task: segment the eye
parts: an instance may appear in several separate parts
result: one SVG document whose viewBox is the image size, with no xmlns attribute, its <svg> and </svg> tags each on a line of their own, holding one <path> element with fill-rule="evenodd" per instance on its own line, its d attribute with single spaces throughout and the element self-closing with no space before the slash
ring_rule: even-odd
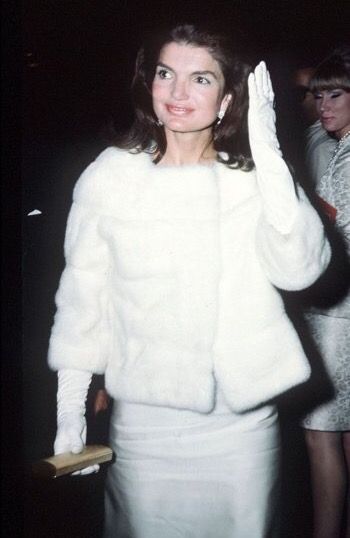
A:
<svg viewBox="0 0 350 538">
<path fill-rule="evenodd" d="M 320 93 L 314 93 L 313 95 L 315 100 L 318 100 L 322 98 L 322 94 Z"/>
<path fill-rule="evenodd" d="M 332 91 L 330 96 L 331 96 L 332 99 L 336 98 L 342 95 L 342 94 L 341 90 L 335 90 L 333 91 Z"/>
<path fill-rule="evenodd" d="M 170 79 L 171 77 L 171 73 L 166 69 L 162 67 L 158 67 L 156 71 L 156 75 L 161 79 Z"/>
<path fill-rule="evenodd" d="M 203 76 L 199 75 L 200 76 L 196 76 L 194 80 L 198 83 L 201 84 L 206 85 L 211 84 L 210 80 L 207 78 Z"/>
</svg>

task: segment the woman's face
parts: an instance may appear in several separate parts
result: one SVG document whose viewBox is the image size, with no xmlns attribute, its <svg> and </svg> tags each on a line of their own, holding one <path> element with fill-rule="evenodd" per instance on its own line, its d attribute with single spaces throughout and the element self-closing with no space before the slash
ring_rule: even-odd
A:
<svg viewBox="0 0 350 538">
<path fill-rule="evenodd" d="M 230 95 L 223 96 L 224 86 L 224 76 L 218 63 L 205 48 L 172 42 L 162 48 L 152 86 L 153 109 L 157 117 L 164 125 L 165 129 L 184 133 L 202 131 L 211 127 L 217 118 L 217 114 L 221 108 L 225 110 L 231 99 Z"/>
<path fill-rule="evenodd" d="M 316 104 L 317 110 L 323 127 L 329 132 L 333 132 L 339 140 L 350 128 L 350 93 L 342 89 L 334 89 L 332 90 L 324 90 L 320 91 L 315 94 Z"/>
</svg>

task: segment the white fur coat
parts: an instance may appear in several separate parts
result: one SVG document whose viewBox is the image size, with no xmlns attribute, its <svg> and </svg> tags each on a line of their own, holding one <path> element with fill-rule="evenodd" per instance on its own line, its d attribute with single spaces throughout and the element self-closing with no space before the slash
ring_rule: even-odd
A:
<svg viewBox="0 0 350 538">
<path fill-rule="evenodd" d="M 57 311 L 50 341 L 49 364 L 53 369 L 74 368 L 105 374 L 106 386 L 112 397 L 134 402 L 162 405 L 208 412 L 214 406 L 216 382 L 221 386 L 228 404 L 236 411 L 244 411 L 262 403 L 308 378 L 310 369 L 295 331 L 286 315 L 278 289 L 297 290 L 307 287 L 315 281 L 328 264 L 330 253 L 320 220 L 302 192 L 286 202 L 297 207 L 288 233 L 280 233 L 272 224 L 274 207 L 279 201 L 271 202 L 273 185 L 261 192 L 258 187 L 255 173 L 229 169 L 225 165 L 169 167 L 155 166 L 147 153 L 133 154 L 109 147 L 84 171 L 75 188 L 73 204 L 68 221 L 65 245 L 66 265 L 56 297 Z"/>
</svg>

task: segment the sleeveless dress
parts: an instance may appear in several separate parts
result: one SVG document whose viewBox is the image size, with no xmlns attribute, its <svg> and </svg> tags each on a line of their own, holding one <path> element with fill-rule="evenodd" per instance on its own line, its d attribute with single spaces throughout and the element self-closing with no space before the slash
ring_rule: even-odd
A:
<svg viewBox="0 0 350 538">
<path fill-rule="evenodd" d="M 331 385 L 333 394 L 330 398 L 310 411 L 303 419 L 302 426 L 307 429 L 326 431 L 345 431 L 350 430 L 350 295 L 348 289 L 337 303 L 328 308 L 315 308 L 307 312 L 305 317 L 310 333 Z M 333 212 L 335 230 L 342 239 L 348 260 L 350 255 L 350 132 L 338 142 L 326 171 L 315 188 L 317 193 L 330 207 L 335 209 L 337 213 Z"/>
</svg>

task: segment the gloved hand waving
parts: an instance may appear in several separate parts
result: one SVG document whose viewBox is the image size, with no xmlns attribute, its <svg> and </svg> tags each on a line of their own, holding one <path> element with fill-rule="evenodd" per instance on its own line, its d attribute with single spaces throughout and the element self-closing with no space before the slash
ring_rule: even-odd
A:
<svg viewBox="0 0 350 538">
<path fill-rule="evenodd" d="M 264 202 L 264 211 L 266 219 L 277 231 L 284 234 L 289 232 L 293 223 L 297 208 L 297 200 L 293 178 L 286 163 L 283 159 L 276 133 L 276 117 L 274 107 L 274 94 L 269 73 L 264 62 L 260 62 L 248 78 L 249 100 L 248 120 L 249 140 L 253 159 L 256 166 L 258 183 Z"/>
</svg>

